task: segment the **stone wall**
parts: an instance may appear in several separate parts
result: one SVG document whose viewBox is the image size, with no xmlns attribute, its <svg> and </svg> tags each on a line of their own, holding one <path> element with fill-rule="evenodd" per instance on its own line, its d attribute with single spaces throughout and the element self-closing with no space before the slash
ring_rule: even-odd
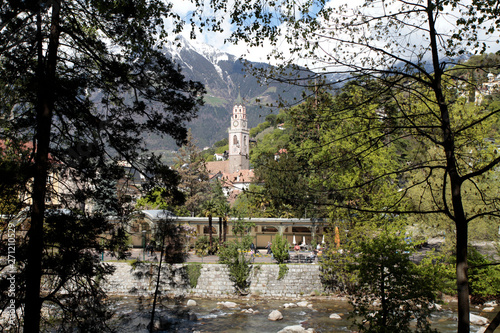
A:
<svg viewBox="0 0 500 333">
<path fill-rule="evenodd" d="M 319 265 L 311 264 L 288 265 L 289 269 L 287 273 L 282 279 L 278 280 L 279 265 L 255 265 L 251 274 L 250 294 L 271 297 L 293 297 L 318 293 L 323 291 L 320 279 L 320 272 Z M 235 295 L 235 290 L 229 276 L 227 266 L 218 264 L 206 264 L 202 265 L 196 289 L 189 286 L 189 279 L 185 265 L 179 264 L 166 267 L 162 272 L 162 277 L 160 290 L 161 294 L 173 296 L 188 296 L 221 298 L 225 297 L 229 298 Z M 108 282 L 105 288 L 109 294 L 124 295 L 130 294 L 141 295 L 152 295 L 156 280 L 153 267 L 149 265 L 133 270 L 131 265 L 127 263 L 111 263 L 116 269 L 114 274 L 108 278 Z"/>
</svg>

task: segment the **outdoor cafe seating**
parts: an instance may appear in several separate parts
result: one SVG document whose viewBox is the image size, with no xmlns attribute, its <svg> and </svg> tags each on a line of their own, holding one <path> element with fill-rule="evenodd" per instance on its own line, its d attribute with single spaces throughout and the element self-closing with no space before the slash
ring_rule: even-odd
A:
<svg viewBox="0 0 500 333">
<path fill-rule="evenodd" d="M 289 257 L 287 261 L 289 263 L 312 263 L 315 261 L 316 257 L 313 252 L 297 253 L 293 252 L 289 252 Z"/>
</svg>

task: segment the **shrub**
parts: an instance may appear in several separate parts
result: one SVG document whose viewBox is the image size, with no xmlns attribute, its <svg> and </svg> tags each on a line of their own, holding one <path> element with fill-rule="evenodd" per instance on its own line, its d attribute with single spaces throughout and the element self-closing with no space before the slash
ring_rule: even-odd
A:
<svg viewBox="0 0 500 333">
<path fill-rule="evenodd" d="M 493 265 L 493 262 L 472 247 L 468 247 L 468 265 L 469 269 L 468 273 L 469 277 L 469 283 L 470 293 L 473 298 L 481 302 L 483 298 L 495 297 L 500 295 L 500 267 L 497 265 Z"/>
<path fill-rule="evenodd" d="M 203 257 L 208 255 L 210 247 L 209 244 L 209 240 L 207 236 L 201 236 L 196 240 L 194 248 L 195 250 L 195 254 L 203 258 Z"/>
<path fill-rule="evenodd" d="M 193 263 L 186 266 L 185 265 L 186 268 L 191 288 L 195 288 L 197 285 L 198 280 L 201 274 L 201 269 L 202 265 L 199 263 Z"/>
<path fill-rule="evenodd" d="M 285 277 L 288 272 L 289 269 L 287 265 L 285 264 L 279 264 L 279 267 L 278 280 L 280 280 Z"/>
<path fill-rule="evenodd" d="M 252 267 L 250 260 L 245 258 L 245 254 L 252 242 L 252 237 L 247 233 L 250 227 L 254 226 L 254 223 L 245 222 L 239 218 L 234 224 L 233 230 L 234 234 L 238 236 L 235 240 L 225 243 L 224 246 L 219 249 L 219 262 L 227 265 L 231 281 L 234 283 L 235 288 L 240 294 L 244 295 L 248 293 L 248 289 L 250 285 L 250 275 Z"/>
<path fill-rule="evenodd" d="M 288 242 L 286 238 L 279 234 L 277 234 L 273 240 L 271 247 L 272 253 L 273 253 L 273 257 L 277 260 L 278 264 L 283 264 L 285 260 L 287 260 L 289 256 L 289 251 L 288 253 L 289 246 Z"/>
<path fill-rule="evenodd" d="M 242 246 L 243 244 L 237 241 L 227 242 L 225 247 L 221 247 L 219 255 L 219 262 L 228 266 L 230 279 L 234 284 L 236 290 L 243 295 L 248 293 L 248 288 L 250 285 L 249 279 L 252 266 L 250 260 L 245 258 L 245 249 L 247 248 Z"/>
</svg>

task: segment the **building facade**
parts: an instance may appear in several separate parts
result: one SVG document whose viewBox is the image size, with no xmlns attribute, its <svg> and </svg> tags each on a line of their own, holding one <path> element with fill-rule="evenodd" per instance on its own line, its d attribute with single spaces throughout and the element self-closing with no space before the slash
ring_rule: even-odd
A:
<svg viewBox="0 0 500 333">
<path fill-rule="evenodd" d="M 253 242 L 258 248 L 265 248 L 269 242 L 272 242 L 276 235 L 279 234 L 285 237 L 291 245 L 299 244 L 303 244 L 309 249 L 314 242 L 316 244 L 324 242 L 324 235 L 329 231 L 329 225 L 325 219 L 317 218 L 244 218 L 244 222 L 252 222 L 253 226 L 248 229 L 248 234 L 252 236 Z M 179 217 L 171 215 L 167 212 L 159 210 L 143 210 L 136 219 L 132 221 L 130 232 L 133 247 L 140 247 L 143 242 L 143 236 L 146 242 L 153 237 L 153 231 L 157 223 L 167 220 L 178 225 L 188 225 L 192 228 L 193 236 L 189 241 L 193 247 L 197 237 L 204 236 L 208 236 L 210 231 L 208 217 Z M 227 223 L 228 227 L 227 234 L 227 241 L 235 240 L 238 236 L 233 231 L 234 226 L 238 219 L 234 217 L 229 217 Z M 214 237 L 222 237 L 219 227 L 219 223 L 218 218 L 213 218 L 212 225 L 212 233 Z"/>
</svg>

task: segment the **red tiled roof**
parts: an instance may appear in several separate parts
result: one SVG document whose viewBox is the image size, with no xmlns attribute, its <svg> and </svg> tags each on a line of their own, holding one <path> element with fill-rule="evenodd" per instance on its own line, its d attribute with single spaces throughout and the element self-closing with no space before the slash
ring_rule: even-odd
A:
<svg viewBox="0 0 500 333">
<path fill-rule="evenodd" d="M 217 161 L 207 162 L 206 165 L 207 172 L 208 172 L 210 176 L 212 176 L 218 174 L 219 172 L 224 173 L 228 173 L 229 167 L 229 162 L 230 161 L 227 160 L 223 161 Z"/>
<path fill-rule="evenodd" d="M 252 169 L 248 170 L 240 170 L 233 173 L 228 173 L 229 165 L 229 161 L 228 160 L 224 161 L 207 162 L 206 167 L 209 174 L 210 178 L 217 176 L 225 183 L 233 184 L 242 183 L 250 183 L 254 176 L 254 172 Z"/>
</svg>

